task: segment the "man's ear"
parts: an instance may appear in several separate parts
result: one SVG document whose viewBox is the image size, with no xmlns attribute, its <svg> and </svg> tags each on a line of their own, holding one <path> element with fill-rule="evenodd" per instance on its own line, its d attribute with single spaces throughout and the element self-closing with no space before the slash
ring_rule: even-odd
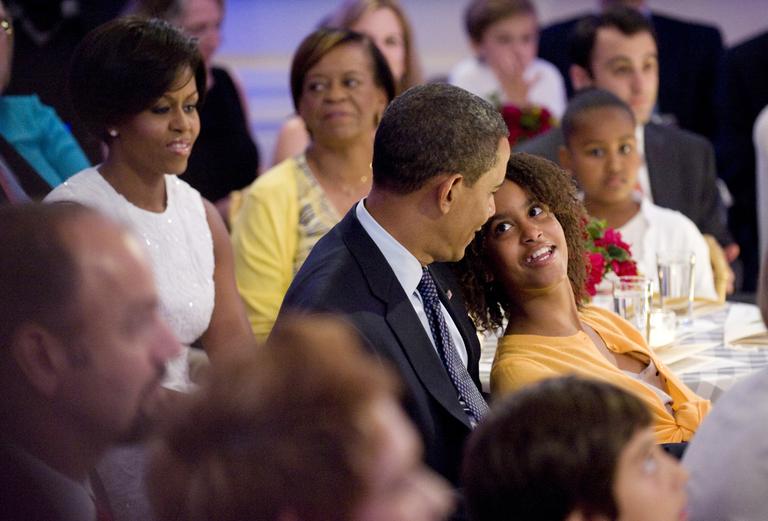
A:
<svg viewBox="0 0 768 521">
<path fill-rule="evenodd" d="M 564 169 L 572 173 L 573 173 L 571 166 L 571 159 L 570 152 L 565 145 L 560 145 L 558 149 L 558 155 L 560 166 Z"/>
<path fill-rule="evenodd" d="M 594 86 L 594 82 L 589 72 L 584 68 L 578 65 L 572 64 L 569 69 L 569 73 L 574 90 L 574 91 L 578 91 L 584 88 Z"/>
<path fill-rule="evenodd" d="M 11 341 L 11 354 L 28 383 L 42 395 L 49 398 L 55 395 L 63 376 L 63 371 L 69 370 L 71 363 L 68 357 L 67 348 L 60 339 L 44 327 L 34 323 L 25 323 L 19 327 Z"/>
<path fill-rule="evenodd" d="M 437 191 L 438 202 L 441 214 L 447 214 L 455 202 L 458 195 L 458 191 L 465 186 L 464 177 L 460 174 L 443 174 L 444 177 L 439 182 L 436 187 Z"/>
</svg>

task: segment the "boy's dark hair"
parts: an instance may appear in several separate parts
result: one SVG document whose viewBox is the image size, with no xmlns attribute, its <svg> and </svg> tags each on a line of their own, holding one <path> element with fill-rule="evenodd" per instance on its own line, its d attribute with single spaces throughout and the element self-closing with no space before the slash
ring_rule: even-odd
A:
<svg viewBox="0 0 768 521">
<path fill-rule="evenodd" d="M 591 77 L 593 74 L 591 61 L 597 35 L 599 29 L 613 27 L 626 36 L 632 36 L 639 33 L 648 32 L 656 42 L 656 36 L 650 21 L 637 10 L 626 6 L 613 6 L 605 9 L 602 13 L 586 16 L 577 23 L 569 37 L 568 44 L 571 64 L 580 66 L 587 71 Z"/>
<path fill-rule="evenodd" d="M 529 0 L 472 0 L 466 8 L 464 17 L 465 27 L 467 33 L 473 42 L 480 43 L 486 30 L 493 24 L 501 20 L 515 16 L 524 15 L 529 15 L 536 16 L 536 10 L 534 4 Z"/>
</svg>

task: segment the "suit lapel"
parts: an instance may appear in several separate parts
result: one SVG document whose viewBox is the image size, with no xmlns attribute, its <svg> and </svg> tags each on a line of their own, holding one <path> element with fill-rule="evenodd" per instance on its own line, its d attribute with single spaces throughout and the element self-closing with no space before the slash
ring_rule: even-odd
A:
<svg viewBox="0 0 768 521">
<path fill-rule="evenodd" d="M 350 252 L 357 261 L 373 295 L 386 304 L 385 319 L 422 384 L 437 401 L 457 419 L 471 429 L 470 421 L 458 402 L 456 390 L 435 349 L 420 321 L 409 299 L 383 255 L 357 220 L 354 205 L 342 222 L 341 235 Z"/>
</svg>

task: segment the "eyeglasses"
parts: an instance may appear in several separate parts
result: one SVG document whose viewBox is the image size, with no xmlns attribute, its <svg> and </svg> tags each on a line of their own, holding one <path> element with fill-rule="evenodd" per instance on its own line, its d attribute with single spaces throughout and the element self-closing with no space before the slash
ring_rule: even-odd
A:
<svg viewBox="0 0 768 521">
<path fill-rule="evenodd" d="M 7 37 L 12 37 L 14 33 L 13 25 L 11 20 L 7 18 L 0 18 L 0 29 L 4 32 Z"/>
</svg>

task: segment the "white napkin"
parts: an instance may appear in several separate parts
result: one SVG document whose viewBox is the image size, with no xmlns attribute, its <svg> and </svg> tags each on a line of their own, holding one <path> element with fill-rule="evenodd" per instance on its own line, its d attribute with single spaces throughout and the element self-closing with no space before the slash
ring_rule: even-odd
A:
<svg viewBox="0 0 768 521">
<path fill-rule="evenodd" d="M 768 329 L 762 320 L 758 307 L 750 304 L 735 303 L 730 306 L 729 312 L 724 325 L 724 345 L 746 344 L 753 346 L 763 346 L 768 348 Z"/>
<path fill-rule="evenodd" d="M 656 354 L 664 364 L 670 366 L 680 361 L 691 357 L 703 351 L 716 347 L 717 343 L 694 343 L 696 344 L 673 345 L 659 349 L 655 349 Z"/>
</svg>

